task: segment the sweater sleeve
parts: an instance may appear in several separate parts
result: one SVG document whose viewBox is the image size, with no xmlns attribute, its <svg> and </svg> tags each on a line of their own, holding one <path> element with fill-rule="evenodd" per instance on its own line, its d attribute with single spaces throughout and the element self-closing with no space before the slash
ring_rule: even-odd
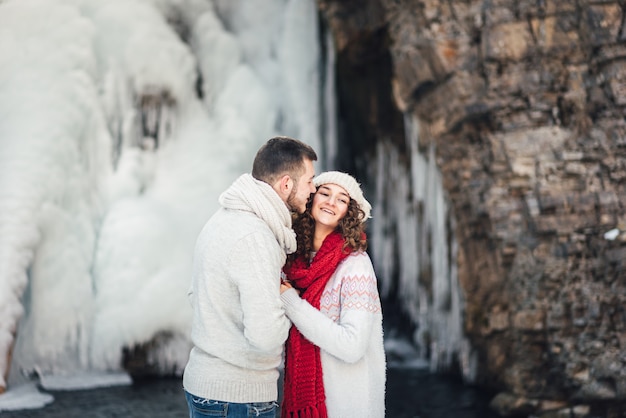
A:
<svg viewBox="0 0 626 418">
<path fill-rule="evenodd" d="M 281 348 L 287 337 L 291 323 L 285 315 L 285 311 L 280 298 L 280 274 L 284 258 L 276 255 L 280 250 L 275 243 L 266 241 L 261 234 L 250 234 L 238 244 L 236 253 L 232 254 L 229 262 L 233 267 L 232 273 L 234 282 L 237 283 L 242 311 L 243 334 L 251 345 L 261 351 L 273 351 Z"/>
<path fill-rule="evenodd" d="M 351 265 L 351 258 L 346 259 L 345 264 L 339 268 L 336 274 L 341 274 L 337 278 L 341 282 L 339 299 L 340 313 L 336 321 L 330 318 L 299 297 L 298 293 L 292 289 L 284 292 L 281 296 L 288 316 L 304 336 L 325 351 L 343 361 L 350 363 L 356 362 L 361 359 L 367 350 L 373 325 L 381 311 L 375 276 L 368 256 L 366 261 L 370 267 L 363 269 L 361 265 Z M 363 264 L 359 259 L 355 262 Z"/>
</svg>

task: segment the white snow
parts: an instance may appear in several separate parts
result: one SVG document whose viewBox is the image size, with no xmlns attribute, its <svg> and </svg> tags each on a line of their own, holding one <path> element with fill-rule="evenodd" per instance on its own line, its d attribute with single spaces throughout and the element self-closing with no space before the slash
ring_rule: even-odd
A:
<svg viewBox="0 0 626 418">
<path fill-rule="evenodd" d="M 121 372 L 117 373 L 77 373 L 70 376 L 41 376 L 40 386 L 44 389 L 53 391 L 70 390 L 77 388 L 90 388 L 131 385 L 132 381 L 128 374 Z"/>
<path fill-rule="evenodd" d="M 53 396 L 49 394 L 40 392 L 35 383 L 25 383 L 11 389 L 10 391 L 0 395 L 0 411 L 7 411 L 29 409 L 36 409 L 41 408 L 50 403 L 54 400 Z"/>
<path fill-rule="evenodd" d="M 603 237 L 605 238 L 603 239 L 609 240 L 611 241 L 616 239 L 620 234 L 621 231 L 617 228 L 614 228 L 604 233 Z"/>
</svg>

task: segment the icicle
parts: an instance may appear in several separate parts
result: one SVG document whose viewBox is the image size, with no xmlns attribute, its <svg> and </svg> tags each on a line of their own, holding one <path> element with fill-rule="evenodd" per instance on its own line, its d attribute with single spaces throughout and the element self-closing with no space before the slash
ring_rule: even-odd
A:
<svg viewBox="0 0 626 418">
<path fill-rule="evenodd" d="M 417 327 L 413 339 L 418 348 L 419 355 L 424 360 L 430 352 L 430 365 L 432 370 L 448 369 L 458 357 L 464 357 L 464 376 L 472 377 L 472 360 L 471 349 L 463 337 L 462 327 L 463 301 L 458 284 L 456 260 L 457 246 L 453 235 L 449 233 L 454 220 L 447 203 L 441 176 L 436 164 L 434 144 L 430 144 L 424 153 L 419 146 L 419 125 L 416 119 L 410 115 L 405 115 L 406 144 L 410 154 L 410 167 L 406 166 L 398 152 L 392 145 L 379 144 L 376 164 L 377 192 L 374 200 L 378 215 L 373 221 L 372 246 L 375 267 L 381 282 L 381 295 L 388 298 L 394 286 L 392 277 L 397 277 L 397 294 L 403 309 Z"/>
<path fill-rule="evenodd" d="M 324 85 L 324 105 L 325 113 L 323 116 L 325 123 L 324 140 L 325 168 L 331 168 L 336 166 L 337 162 L 337 108 L 335 92 L 335 76 L 334 72 L 335 64 L 335 52 L 332 34 L 328 29 L 325 37 L 326 55 Z"/>
</svg>

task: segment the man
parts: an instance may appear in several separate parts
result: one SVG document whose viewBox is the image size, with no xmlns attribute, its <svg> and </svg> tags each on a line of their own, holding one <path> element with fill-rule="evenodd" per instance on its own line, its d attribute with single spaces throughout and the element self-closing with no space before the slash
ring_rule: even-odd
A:
<svg viewBox="0 0 626 418">
<path fill-rule="evenodd" d="M 313 161 L 317 161 L 317 155 L 311 147 L 295 139 L 284 137 L 277 137 L 269 140 L 258 152 L 254 160 L 252 174 L 241 175 L 219 198 L 220 208 L 209 220 L 200 233 L 195 248 L 191 285 L 189 296 L 193 311 L 191 337 L 193 345 L 183 376 L 183 384 L 191 418 L 210 416 L 237 417 L 275 417 L 277 410 L 279 366 L 282 358 L 282 350 L 291 324 L 285 315 L 279 292 L 281 270 L 288 254 L 296 251 L 296 238 L 291 226 L 291 211 L 300 213 L 304 212 L 308 198 L 315 190 Z"/>
</svg>

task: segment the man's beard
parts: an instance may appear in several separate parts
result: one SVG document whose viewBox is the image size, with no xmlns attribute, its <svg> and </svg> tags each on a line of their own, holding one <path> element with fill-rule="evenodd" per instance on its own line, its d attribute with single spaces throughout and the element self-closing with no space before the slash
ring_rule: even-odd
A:
<svg viewBox="0 0 626 418">
<path fill-rule="evenodd" d="M 296 197 L 297 196 L 295 188 L 290 192 L 290 194 L 287 199 L 287 207 L 288 207 L 290 211 L 295 212 L 299 214 L 302 213 L 300 209 L 300 206 L 297 204 Z"/>
</svg>

